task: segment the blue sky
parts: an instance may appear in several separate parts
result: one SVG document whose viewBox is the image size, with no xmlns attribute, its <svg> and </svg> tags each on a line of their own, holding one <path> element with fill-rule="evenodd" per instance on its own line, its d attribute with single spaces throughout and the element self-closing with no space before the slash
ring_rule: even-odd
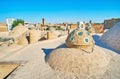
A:
<svg viewBox="0 0 120 79">
<path fill-rule="evenodd" d="M 120 1 L 118 0 L 1 0 L 0 3 L 0 22 L 4 22 L 6 18 L 24 19 L 25 21 L 34 23 L 41 22 L 41 19 L 44 18 L 45 18 L 47 23 L 61 23 L 65 22 L 76 23 L 78 21 L 82 21 L 80 20 L 87 22 L 90 20 L 92 20 L 94 22 L 102 22 L 105 20 L 103 19 L 120 18 Z"/>
</svg>

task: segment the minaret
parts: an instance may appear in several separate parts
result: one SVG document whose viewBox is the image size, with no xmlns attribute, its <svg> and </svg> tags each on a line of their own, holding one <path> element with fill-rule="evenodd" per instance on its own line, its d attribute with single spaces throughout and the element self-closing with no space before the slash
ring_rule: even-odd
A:
<svg viewBox="0 0 120 79">
<path fill-rule="evenodd" d="M 42 23 L 43 27 L 45 24 L 45 20 L 46 19 L 42 18 Z"/>
</svg>

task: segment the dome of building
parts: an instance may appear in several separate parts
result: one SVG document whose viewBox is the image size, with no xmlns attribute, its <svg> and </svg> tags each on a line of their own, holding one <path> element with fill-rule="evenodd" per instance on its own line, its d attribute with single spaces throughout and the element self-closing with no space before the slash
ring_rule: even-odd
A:
<svg viewBox="0 0 120 79">
<path fill-rule="evenodd" d="M 118 23 L 106 32 L 102 35 L 101 40 L 109 46 L 115 49 L 120 51 L 120 22 Z"/>
<path fill-rule="evenodd" d="M 13 28 L 13 30 L 8 34 L 11 36 L 16 38 L 17 37 L 18 37 L 27 32 L 28 29 L 25 27 L 20 23 L 19 24 L 19 25 Z"/>
<path fill-rule="evenodd" d="M 93 49 L 94 45 L 94 41 L 92 37 L 89 32 L 85 30 L 85 27 L 84 29 L 82 25 L 82 27 L 78 25 L 79 27 L 77 29 L 72 31 L 68 36 L 66 40 L 66 45 L 71 48 L 78 48 L 84 50 L 88 52 L 91 52 Z"/>
<path fill-rule="evenodd" d="M 77 74 L 83 74 L 88 75 L 103 74 L 106 70 L 106 68 L 108 64 L 110 59 L 108 55 L 98 47 L 95 47 L 94 51 L 92 52 L 94 53 L 87 53 L 84 51 L 78 49 L 72 48 L 60 48 L 56 49 L 49 54 L 46 58 L 47 63 L 51 66 L 50 67 L 54 69 L 55 70 L 61 71 L 74 73 Z"/>
</svg>

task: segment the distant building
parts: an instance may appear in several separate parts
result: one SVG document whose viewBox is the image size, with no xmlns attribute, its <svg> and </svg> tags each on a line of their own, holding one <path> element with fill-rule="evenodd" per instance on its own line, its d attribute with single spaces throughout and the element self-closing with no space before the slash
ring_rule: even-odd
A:
<svg viewBox="0 0 120 79">
<path fill-rule="evenodd" d="M 76 29 L 77 28 L 77 24 L 70 24 L 70 29 Z"/>
<path fill-rule="evenodd" d="M 42 28 L 41 24 L 42 25 L 41 23 L 37 23 L 36 25 L 36 29 L 41 30 Z"/>
<path fill-rule="evenodd" d="M 112 27 L 119 22 L 120 22 L 120 18 L 111 18 L 113 19 L 104 20 L 104 29 L 108 29 Z"/>
<path fill-rule="evenodd" d="M 24 24 L 25 27 L 28 27 L 29 25 L 28 21 L 27 23 L 26 21 Z"/>
<path fill-rule="evenodd" d="M 95 30 L 95 33 L 104 33 L 104 25 L 101 23 L 93 23 L 92 26 Z"/>
<path fill-rule="evenodd" d="M 25 22 L 24 25 L 26 27 L 29 29 L 31 29 L 35 28 L 35 25 L 27 22 Z"/>
<path fill-rule="evenodd" d="M 8 30 L 9 32 L 12 28 L 13 21 L 16 19 L 12 18 L 7 18 L 6 21 Z"/>
<path fill-rule="evenodd" d="M 8 29 L 5 23 L 0 23 L 0 32 L 7 32 L 8 30 Z"/>
</svg>

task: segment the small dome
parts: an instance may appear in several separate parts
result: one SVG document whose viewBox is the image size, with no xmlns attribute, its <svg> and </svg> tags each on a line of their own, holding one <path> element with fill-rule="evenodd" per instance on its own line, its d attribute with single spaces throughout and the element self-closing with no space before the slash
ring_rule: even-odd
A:
<svg viewBox="0 0 120 79">
<path fill-rule="evenodd" d="M 82 29 L 78 27 L 77 29 L 71 32 L 68 36 L 66 40 L 66 44 L 68 47 L 75 48 L 79 48 L 89 52 L 91 52 L 94 46 L 94 41 L 92 37 L 89 32 L 84 29 Z"/>
<path fill-rule="evenodd" d="M 85 29 L 90 33 L 95 33 L 95 29 L 92 27 L 90 23 L 87 23 L 87 25 Z"/>
</svg>

